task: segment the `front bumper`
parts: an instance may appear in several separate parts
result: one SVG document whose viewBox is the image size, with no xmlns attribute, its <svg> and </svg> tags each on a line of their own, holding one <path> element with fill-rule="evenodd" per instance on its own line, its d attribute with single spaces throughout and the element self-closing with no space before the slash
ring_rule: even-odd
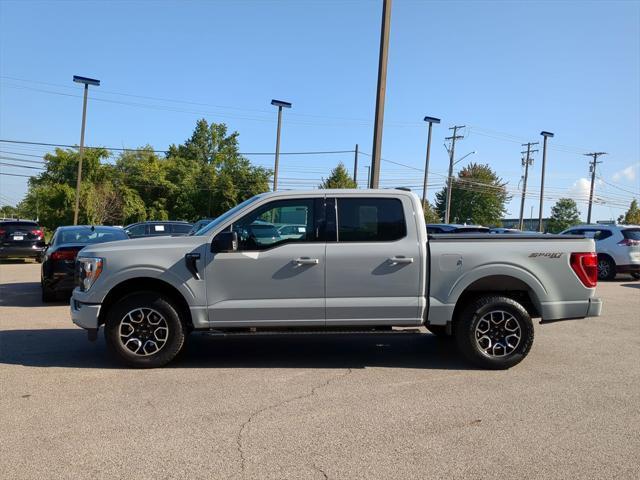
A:
<svg viewBox="0 0 640 480">
<path fill-rule="evenodd" d="M 94 330 L 99 327 L 99 316 L 101 305 L 99 304 L 94 304 L 84 303 L 76 299 L 72 295 L 70 302 L 70 306 L 71 316 L 73 323 L 85 329 Z"/>
</svg>

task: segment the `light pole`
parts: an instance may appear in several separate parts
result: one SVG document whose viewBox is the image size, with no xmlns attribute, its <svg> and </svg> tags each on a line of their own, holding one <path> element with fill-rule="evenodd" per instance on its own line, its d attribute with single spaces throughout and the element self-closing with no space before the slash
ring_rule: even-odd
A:
<svg viewBox="0 0 640 480">
<path fill-rule="evenodd" d="M 542 172 L 541 173 L 541 185 L 539 205 L 539 221 L 538 230 L 541 234 L 543 231 L 543 198 L 544 192 L 545 170 L 546 163 L 547 141 L 548 138 L 553 138 L 555 134 L 543 130 L 540 134 L 544 137 L 543 144 Z"/>
<path fill-rule="evenodd" d="M 84 152 L 84 139 L 86 120 L 86 112 L 88 92 L 88 85 L 99 86 L 101 82 L 98 80 L 74 75 L 72 80 L 76 83 L 80 83 L 84 84 L 83 109 L 82 117 L 81 132 L 77 178 L 76 192 L 74 216 L 74 225 L 78 225 L 79 208 L 81 181 L 83 156 Z"/>
<path fill-rule="evenodd" d="M 386 87 L 387 65 L 390 26 L 391 18 L 392 0 L 383 0 L 383 6 L 381 27 L 379 59 L 377 84 L 376 99 L 376 105 L 374 125 L 374 133 L 371 162 L 371 171 L 369 188 L 379 188 L 379 183 L 382 141 L 384 111 Z"/>
<path fill-rule="evenodd" d="M 432 126 L 434 123 L 438 124 L 440 123 L 440 119 L 433 117 L 425 116 L 423 121 L 428 122 L 428 132 L 427 145 L 424 176 L 423 189 L 422 201 L 423 209 L 426 205 L 427 193 L 428 173 L 430 157 L 430 153 L 432 132 Z"/>
<path fill-rule="evenodd" d="M 277 185 L 278 173 L 280 142 L 281 125 L 282 109 L 285 108 L 291 108 L 292 104 L 288 102 L 272 99 L 271 104 L 278 107 L 277 133 L 276 140 L 275 160 L 274 167 L 273 192 L 277 190 Z"/>
<path fill-rule="evenodd" d="M 448 182 L 447 184 L 448 186 L 445 211 L 445 224 L 449 223 L 451 204 L 451 200 L 452 196 L 451 194 L 453 187 L 453 169 L 455 165 L 467 157 L 476 153 L 476 150 L 468 153 L 456 161 L 453 161 L 453 157 L 454 151 L 452 150 L 450 154 L 450 164 Z"/>
</svg>

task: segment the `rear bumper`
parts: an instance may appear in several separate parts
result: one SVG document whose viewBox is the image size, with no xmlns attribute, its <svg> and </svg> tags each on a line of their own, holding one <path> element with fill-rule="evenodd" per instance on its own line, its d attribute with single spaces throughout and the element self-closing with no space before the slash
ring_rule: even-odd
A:
<svg viewBox="0 0 640 480">
<path fill-rule="evenodd" d="M 73 323 L 84 329 L 97 329 L 99 326 L 99 320 L 98 320 L 101 304 L 93 304 L 83 303 L 77 300 L 72 295 L 70 302 L 70 310 Z"/>
<path fill-rule="evenodd" d="M 583 301 L 565 302 L 550 302 L 542 304 L 542 319 L 541 323 L 547 323 L 565 320 L 580 319 L 588 317 L 595 317 L 601 315 L 603 303 L 601 299 L 593 297 Z"/>
<path fill-rule="evenodd" d="M 41 255 L 44 248 L 36 245 L 30 246 L 13 246 L 0 246 L 0 258 L 35 258 Z"/>
<path fill-rule="evenodd" d="M 617 265 L 616 268 L 617 273 L 640 273 L 640 262 L 635 264 Z"/>
</svg>

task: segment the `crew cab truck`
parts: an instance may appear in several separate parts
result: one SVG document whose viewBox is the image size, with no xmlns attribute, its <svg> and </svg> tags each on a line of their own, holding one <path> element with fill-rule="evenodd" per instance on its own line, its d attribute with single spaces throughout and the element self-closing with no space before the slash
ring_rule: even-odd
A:
<svg viewBox="0 0 640 480">
<path fill-rule="evenodd" d="M 420 199 L 408 190 L 326 190 L 273 192 L 254 196 L 222 215 L 192 236 L 134 239 L 85 247 L 77 258 L 77 283 L 71 299 L 72 322 L 88 330 L 90 339 L 95 339 L 100 326 L 104 326 L 107 346 L 120 359 L 132 367 L 159 367 L 171 361 L 183 348 L 187 334 L 200 330 L 226 334 L 271 331 L 388 331 L 393 327 L 424 326 L 436 335 L 453 335 L 462 354 L 481 368 L 506 369 L 518 363 L 529 353 L 534 337 L 532 318 L 540 317 L 543 322 L 599 316 L 603 303 L 594 297 L 598 266 L 593 240 L 575 236 L 525 235 L 427 235 Z M 297 225 L 299 234 L 267 239 L 258 233 L 263 225 Z"/>
</svg>

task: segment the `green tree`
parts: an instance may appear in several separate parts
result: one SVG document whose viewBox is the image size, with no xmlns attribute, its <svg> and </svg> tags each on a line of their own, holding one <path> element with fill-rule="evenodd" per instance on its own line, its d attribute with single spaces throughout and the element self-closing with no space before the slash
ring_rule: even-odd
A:
<svg viewBox="0 0 640 480">
<path fill-rule="evenodd" d="M 437 212 L 430 202 L 427 199 L 424 206 L 423 206 L 425 222 L 428 224 L 437 223 L 442 223 L 442 219 Z"/>
<path fill-rule="evenodd" d="M 572 226 L 580 223 L 579 212 L 575 200 L 568 198 L 560 198 L 551 209 L 551 215 L 546 229 L 551 233 L 558 233 Z"/>
<path fill-rule="evenodd" d="M 640 209 L 637 200 L 633 199 L 631 203 L 629 208 L 619 223 L 623 223 L 629 225 L 636 225 L 640 224 Z"/>
<path fill-rule="evenodd" d="M 511 198 L 507 193 L 505 187 L 506 183 L 487 165 L 471 163 L 458 173 L 457 178 L 453 179 L 452 186 L 450 220 L 452 223 L 459 222 L 464 222 L 495 226 L 501 224 L 501 220 L 506 211 L 505 205 Z M 445 218 L 447 188 L 446 186 L 436 194 L 436 210 L 440 218 Z"/>
<path fill-rule="evenodd" d="M 357 188 L 357 184 L 349 174 L 346 168 L 341 161 L 331 172 L 328 178 L 323 178 L 319 188 L 324 189 L 340 189 Z"/>
</svg>

